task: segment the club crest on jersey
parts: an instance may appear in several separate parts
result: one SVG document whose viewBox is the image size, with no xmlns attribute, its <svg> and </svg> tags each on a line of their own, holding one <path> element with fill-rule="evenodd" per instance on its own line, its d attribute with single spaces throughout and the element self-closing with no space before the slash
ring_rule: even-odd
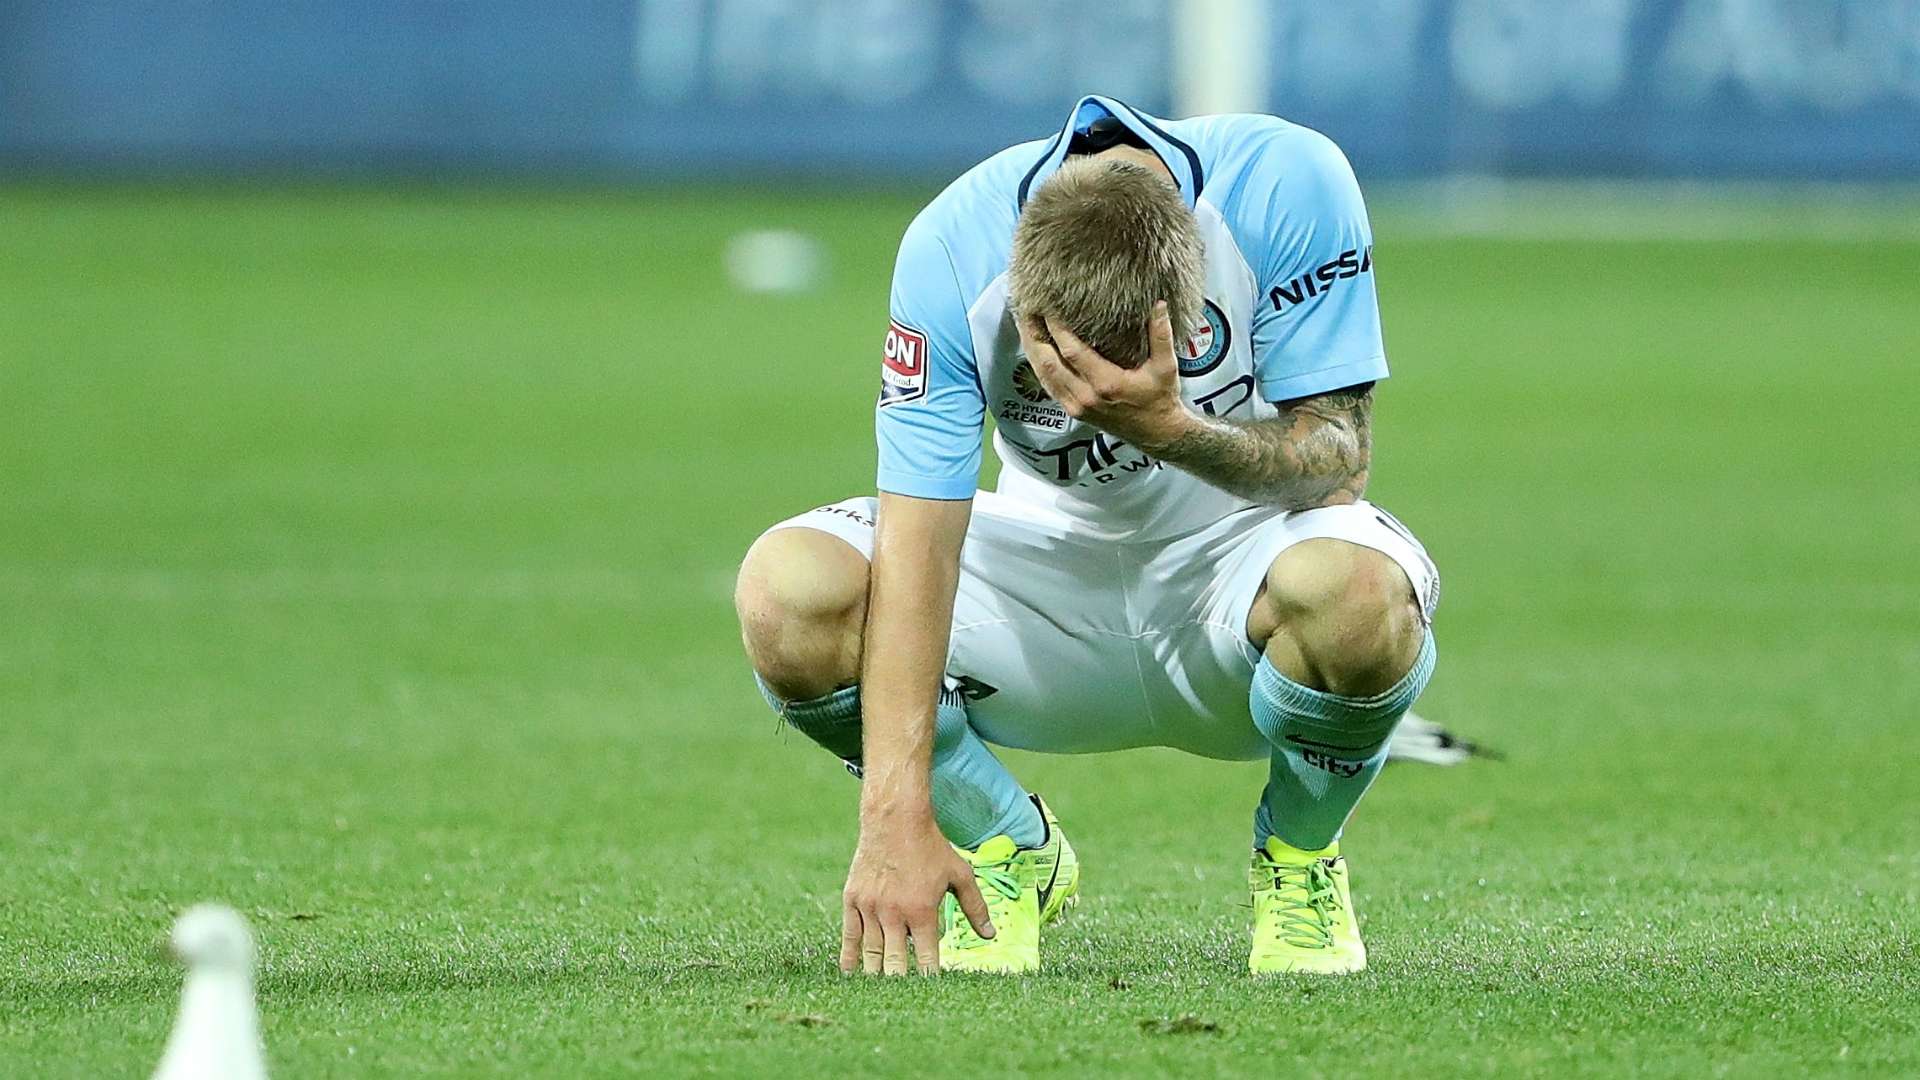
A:
<svg viewBox="0 0 1920 1080">
<path fill-rule="evenodd" d="M 928 350 L 927 337 L 921 332 L 896 321 L 890 322 L 883 349 L 882 380 L 879 405 L 885 407 L 919 399 L 925 395 L 927 386 Z"/>
<path fill-rule="evenodd" d="M 1225 356 L 1231 340 L 1231 332 L 1223 310 L 1209 298 L 1204 305 L 1205 325 L 1195 328 L 1185 343 L 1176 346 L 1175 353 L 1181 375 L 1191 377 L 1204 375 L 1214 370 Z"/>
</svg>

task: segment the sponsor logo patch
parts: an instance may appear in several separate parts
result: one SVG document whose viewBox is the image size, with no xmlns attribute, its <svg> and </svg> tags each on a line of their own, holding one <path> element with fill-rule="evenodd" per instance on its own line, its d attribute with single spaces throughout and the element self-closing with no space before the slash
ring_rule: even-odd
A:
<svg viewBox="0 0 1920 1080">
<path fill-rule="evenodd" d="M 927 385 L 928 349 L 926 335 L 897 321 L 890 321 L 883 350 L 882 381 L 879 404 L 885 407 L 919 399 L 925 395 Z"/>
<path fill-rule="evenodd" d="M 1339 283 L 1372 272 L 1372 245 L 1362 248 L 1349 249 L 1339 253 L 1337 257 L 1270 290 L 1268 297 L 1276 313 L 1286 314 L 1336 287 Z"/>
<path fill-rule="evenodd" d="M 1214 370 L 1224 357 L 1231 342 L 1231 331 L 1223 311 L 1214 301 L 1207 299 L 1204 305 L 1205 323 L 1194 330 L 1186 342 L 1175 349 L 1176 357 L 1181 375 L 1191 377 L 1204 375 Z"/>
<path fill-rule="evenodd" d="M 1064 432 L 1068 420 L 1063 409 L 1051 399 L 1029 361 L 1022 359 L 1012 372 L 1010 380 L 1014 392 L 1019 400 L 1003 398 L 995 415 L 1000 423 L 1012 423 Z"/>
</svg>

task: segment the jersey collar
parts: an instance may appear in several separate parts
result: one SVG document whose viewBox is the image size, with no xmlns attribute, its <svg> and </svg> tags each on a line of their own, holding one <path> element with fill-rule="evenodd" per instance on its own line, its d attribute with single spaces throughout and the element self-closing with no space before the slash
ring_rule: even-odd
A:
<svg viewBox="0 0 1920 1080">
<path fill-rule="evenodd" d="M 1043 155 L 1023 178 L 1018 190 L 1018 203 L 1023 206 L 1031 191 L 1045 181 L 1063 162 L 1073 136 L 1084 131 L 1095 121 L 1107 116 L 1116 118 L 1150 147 L 1173 174 L 1186 204 L 1192 208 L 1204 185 L 1203 169 L 1195 149 L 1165 131 L 1164 122 L 1140 112 L 1115 99 L 1090 94 L 1079 101 L 1069 115 L 1066 124 L 1049 142 Z"/>
</svg>

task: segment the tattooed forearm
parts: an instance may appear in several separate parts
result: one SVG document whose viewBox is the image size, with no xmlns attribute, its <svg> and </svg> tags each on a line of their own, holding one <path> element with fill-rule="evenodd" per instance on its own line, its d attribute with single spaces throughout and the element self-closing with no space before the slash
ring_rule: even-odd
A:
<svg viewBox="0 0 1920 1080">
<path fill-rule="evenodd" d="M 1370 463 L 1371 382 L 1316 396 L 1279 403 L 1279 417 L 1242 423 L 1197 415 L 1184 430 L 1161 445 L 1139 449 L 1242 498 L 1293 510 L 1356 502 L 1364 495 Z"/>
</svg>

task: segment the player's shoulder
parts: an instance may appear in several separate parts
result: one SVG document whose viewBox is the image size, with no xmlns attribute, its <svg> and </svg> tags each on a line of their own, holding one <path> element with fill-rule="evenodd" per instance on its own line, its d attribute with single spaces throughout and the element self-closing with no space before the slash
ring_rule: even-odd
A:
<svg viewBox="0 0 1920 1080">
<path fill-rule="evenodd" d="M 1172 122 L 1172 130 L 1196 147 L 1206 167 L 1204 196 L 1231 217 L 1233 208 L 1244 202 L 1258 209 L 1271 209 L 1277 204 L 1312 202 L 1354 185 L 1352 166 L 1336 141 L 1318 130 L 1267 114 L 1218 114 Z"/>
<path fill-rule="evenodd" d="M 911 221 L 901 241 L 899 266 L 927 269 L 944 260 L 968 305 L 1005 270 L 1017 221 L 1019 184 L 1046 150 L 1045 139 L 1010 146 L 968 169 L 931 200 Z"/>
</svg>

